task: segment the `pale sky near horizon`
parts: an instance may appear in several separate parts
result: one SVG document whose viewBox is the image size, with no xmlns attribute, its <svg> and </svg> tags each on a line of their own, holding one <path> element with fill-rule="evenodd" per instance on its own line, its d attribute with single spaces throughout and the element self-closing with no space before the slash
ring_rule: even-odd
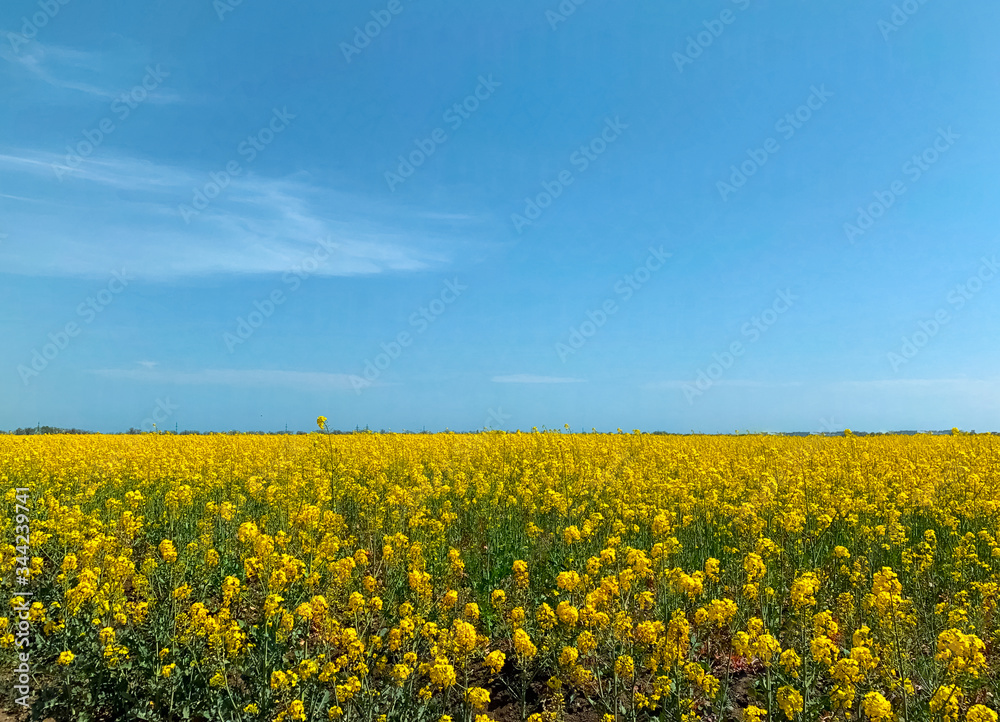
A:
<svg viewBox="0 0 1000 722">
<path fill-rule="evenodd" d="M 0 430 L 40 424 L 116 432 L 132 427 L 207 430 L 311 429 L 321 413 L 332 428 L 457 430 L 555 428 L 689 432 L 949 429 L 1000 430 L 1000 217 L 997 131 L 1000 6 L 980 0 L 954 6 L 937 0 L 840 4 L 730 0 L 674 4 L 514 0 L 461 5 L 430 0 L 377 0 L 353 5 L 215 0 L 85 3 L 78 0 L 11 0 L 0 15 Z"/>
</svg>

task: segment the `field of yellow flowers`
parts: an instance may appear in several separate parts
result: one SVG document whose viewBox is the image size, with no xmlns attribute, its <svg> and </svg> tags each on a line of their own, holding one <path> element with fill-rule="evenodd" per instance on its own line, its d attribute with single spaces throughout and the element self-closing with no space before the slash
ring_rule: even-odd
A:
<svg viewBox="0 0 1000 722">
<path fill-rule="evenodd" d="M 528 433 L 331 435 L 320 432 L 303 436 L 0 436 L 0 475 L 7 511 L 0 520 L 1 612 L 0 680 L 6 692 L 18 685 L 18 665 L 29 655 L 31 717 L 63 720 L 329 720 L 414 722 L 695 720 L 798 721 L 830 720 L 996 722 L 1000 688 L 1000 437 L 987 435 L 802 437 Z M 4 698 L 7 710 L 19 711 L 15 691 Z"/>
</svg>

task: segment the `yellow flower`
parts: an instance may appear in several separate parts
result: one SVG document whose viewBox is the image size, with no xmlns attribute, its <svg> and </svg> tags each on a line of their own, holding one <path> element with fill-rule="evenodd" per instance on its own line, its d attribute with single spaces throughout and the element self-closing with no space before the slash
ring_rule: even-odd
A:
<svg viewBox="0 0 1000 722">
<path fill-rule="evenodd" d="M 557 588 L 569 591 L 574 591 L 580 584 L 581 580 L 578 574 L 574 571 L 565 571 L 557 574 Z"/>
<path fill-rule="evenodd" d="M 537 654 L 537 648 L 532 642 L 529 636 L 521 627 L 515 630 L 513 642 L 515 650 L 522 658 L 531 659 Z"/>
<path fill-rule="evenodd" d="M 795 650 L 790 648 L 782 652 L 779 659 L 779 663 L 786 673 L 794 677 L 798 677 L 798 669 L 801 665 L 801 659 Z"/>
<path fill-rule="evenodd" d="M 491 700 L 490 695 L 488 690 L 478 687 L 470 687 L 466 693 L 466 700 L 474 710 L 483 710 L 488 706 Z"/>
<path fill-rule="evenodd" d="M 306 716 L 303 702 L 300 700 L 295 700 L 289 705 L 288 712 L 288 716 L 292 719 L 301 721 L 306 720 Z"/>
<path fill-rule="evenodd" d="M 546 602 L 541 604 L 536 613 L 536 620 L 542 629 L 547 630 L 555 626 L 556 622 L 556 618 L 555 614 L 551 608 Z"/>
<path fill-rule="evenodd" d="M 828 637 L 824 636 L 812 638 L 810 645 L 811 649 L 812 657 L 819 662 L 829 667 L 834 664 L 839 655 L 839 650 L 835 643 Z"/>
<path fill-rule="evenodd" d="M 744 569 L 747 575 L 748 583 L 753 583 L 761 579 L 766 572 L 766 567 L 761 557 L 753 552 L 749 552 L 744 559 Z M 759 709 L 755 707 L 751 709 Z"/>
<path fill-rule="evenodd" d="M 793 607 L 797 610 L 816 605 L 816 601 L 814 594 L 819 590 L 820 586 L 819 580 L 813 572 L 805 572 L 798 577 L 792 584 L 790 592 L 791 600 Z"/>
<path fill-rule="evenodd" d="M 879 692 L 870 692 L 864 696 L 862 703 L 862 708 L 866 716 L 873 722 L 880 722 L 891 719 L 892 715 L 892 708 L 890 703 Z"/>
<path fill-rule="evenodd" d="M 325 430 L 327 421 L 327 417 L 323 416 L 318 416 L 317 421 L 317 425 L 320 430 Z"/>
<path fill-rule="evenodd" d="M 412 667 L 405 664 L 395 664 L 392 669 L 392 676 L 397 686 L 402 687 L 413 671 Z"/>
<path fill-rule="evenodd" d="M 439 655 L 429 669 L 428 676 L 433 684 L 442 689 L 448 688 L 456 683 L 456 673 L 453 666 L 449 663 L 447 658 Z"/>
<path fill-rule="evenodd" d="M 781 653 L 780 643 L 770 634 L 760 634 L 753 643 L 753 651 L 761 661 L 766 668 L 771 665 L 773 658 Z"/>
<path fill-rule="evenodd" d="M 970 707 L 966 715 L 967 722 L 998 722 L 998 713 L 981 704 L 977 704 Z"/>
<path fill-rule="evenodd" d="M 704 572 L 706 577 L 713 581 L 719 581 L 720 571 L 720 561 L 715 558 L 711 557 L 705 561 Z"/>
<path fill-rule="evenodd" d="M 164 561 L 168 563 L 172 563 L 176 561 L 178 556 L 176 549 L 172 541 L 168 539 L 161 540 L 159 547 L 159 552 Z"/>
<path fill-rule="evenodd" d="M 456 619 L 453 625 L 454 635 L 456 646 L 460 654 L 466 655 L 470 653 L 475 649 L 477 642 L 477 637 L 475 629 L 472 624 Z"/>
<path fill-rule="evenodd" d="M 505 654 L 502 651 L 494 650 L 487 655 L 484 661 L 493 674 L 498 674 L 505 664 L 506 658 Z"/>
<path fill-rule="evenodd" d="M 952 675 L 967 674 L 977 679 L 981 671 L 985 668 L 986 662 L 984 652 L 985 646 L 981 639 L 973 634 L 965 634 L 958 629 L 953 628 L 940 633 L 938 637 L 936 659 L 940 662 L 946 663 L 949 671 Z"/>
<path fill-rule="evenodd" d="M 579 618 L 579 613 L 576 607 L 566 601 L 562 601 L 557 605 L 556 614 L 559 620 L 559 621 L 568 626 L 575 626 Z"/>
<path fill-rule="evenodd" d="M 963 692 L 955 685 L 941 685 L 931 699 L 929 704 L 931 711 L 942 716 L 946 722 L 957 722 L 961 701 L 963 698 Z"/>
<path fill-rule="evenodd" d="M 515 580 L 516 586 L 520 589 L 527 589 L 529 583 L 528 564 L 522 560 L 515 560 L 512 566 L 515 576 Z"/>
<path fill-rule="evenodd" d="M 296 609 L 294 613 L 304 620 L 310 620 L 313 618 L 314 612 L 312 605 L 307 602 L 302 602 Z M 352 605 L 355 607 L 350 611 L 355 611 L 359 605 Z M 363 605 L 363 598 L 362 603 Z"/>
<path fill-rule="evenodd" d="M 72 652 L 67 650 L 60 653 L 58 658 L 57 663 L 62 666 L 67 666 L 71 664 L 75 656 Z"/>
<path fill-rule="evenodd" d="M 458 592 L 453 589 L 448 589 L 442 597 L 441 606 L 444 609 L 453 609 L 456 605 L 458 601 Z"/>
<path fill-rule="evenodd" d="M 635 639 L 641 643 L 652 646 L 656 644 L 659 633 L 663 628 L 662 623 L 658 622 L 645 621 L 638 624 L 635 629 Z"/>
<path fill-rule="evenodd" d="M 576 663 L 579 655 L 578 650 L 570 646 L 563 647 L 563 649 L 559 657 L 559 664 L 565 667 L 570 667 Z"/>
<path fill-rule="evenodd" d="M 634 661 L 632 657 L 627 655 L 622 655 L 617 658 L 614 667 L 616 675 L 626 680 L 630 680 L 634 677 L 635 669 Z"/>
<path fill-rule="evenodd" d="M 788 720 L 791 720 L 797 714 L 802 712 L 804 708 L 804 703 L 803 696 L 795 688 L 788 686 L 784 686 L 779 688 L 776 695 L 778 704 Z"/>
<path fill-rule="evenodd" d="M 508 618 L 512 627 L 517 628 L 521 627 L 525 624 L 526 618 L 525 610 L 521 607 L 515 607 L 510 612 Z"/>
<path fill-rule="evenodd" d="M 845 658 L 836 662 L 830 669 L 829 674 L 840 686 L 845 687 L 859 683 L 863 676 L 860 666 L 857 660 L 849 658 Z"/>
<path fill-rule="evenodd" d="M 495 589 L 491 595 L 491 605 L 496 609 L 502 609 L 506 600 L 506 595 L 504 591 L 500 589 Z"/>
<path fill-rule="evenodd" d="M 99 632 L 99 639 L 102 645 L 107 646 L 113 643 L 116 637 L 114 628 L 106 627 Z"/>
</svg>

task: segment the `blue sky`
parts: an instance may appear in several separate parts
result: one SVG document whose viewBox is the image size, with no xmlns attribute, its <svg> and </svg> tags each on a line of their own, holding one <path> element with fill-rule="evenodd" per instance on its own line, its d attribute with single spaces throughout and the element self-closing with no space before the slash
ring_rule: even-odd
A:
<svg viewBox="0 0 1000 722">
<path fill-rule="evenodd" d="M 938 0 L 843 5 L 720 0 L 702 3 L 508 2 L 459 5 L 428 0 L 282 4 L 189 0 L 142 4 L 12 0 L 0 17 L 0 429 L 40 424 L 108 431 L 150 426 L 204 430 L 309 429 L 323 413 L 332 428 L 453 429 L 560 427 L 713 432 L 1000 428 L 1000 244 L 997 5 L 980 0 L 953 6 Z"/>
</svg>

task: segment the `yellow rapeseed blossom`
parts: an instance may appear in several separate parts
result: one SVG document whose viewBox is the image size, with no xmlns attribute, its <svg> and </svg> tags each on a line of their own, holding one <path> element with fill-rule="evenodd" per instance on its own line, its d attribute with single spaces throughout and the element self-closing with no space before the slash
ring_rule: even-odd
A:
<svg viewBox="0 0 1000 722">
<path fill-rule="evenodd" d="M 786 719 L 791 720 L 804 709 L 804 702 L 803 697 L 799 691 L 792 687 L 788 686 L 782 686 L 777 691 L 776 698 L 779 707 L 785 715 Z"/>
<path fill-rule="evenodd" d="M 881 722 L 892 719 L 892 707 L 888 700 L 881 694 L 877 692 L 869 692 L 864 697 L 862 703 L 862 709 L 865 715 L 873 722 Z"/>
<path fill-rule="evenodd" d="M 178 557 L 176 549 L 172 541 L 168 539 L 163 539 L 159 545 L 159 551 L 163 560 L 168 563 L 172 563 L 176 561 Z"/>
<path fill-rule="evenodd" d="M 998 722 L 998 717 L 997 712 L 981 704 L 977 704 L 970 707 L 966 715 L 967 722 Z"/>
<path fill-rule="evenodd" d="M 125 674 L 143 704 L 124 717 L 159 715 L 165 694 L 183 681 L 192 710 L 222 705 L 229 716 L 294 721 L 309 715 L 378 721 L 421 716 L 479 719 L 506 686 L 516 695 L 539 693 L 533 719 L 556 722 L 571 698 L 636 719 L 675 715 L 680 722 L 698 722 L 726 709 L 762 721 L 811 717 L 892 722 L 904 712 L 942 722 L 999 722 L 987 692 L 1000 605 L 1000 440 L 988 434 L 840 436 L 583 434 L 533 432 L 468 434 L 138 435 L 0 435 L 0 461 L 8 506 L 30 510 L 31 543 L 18 546 L 12 517 L 0 542 L 0 567 L 10 591 L 0 622 L 0 665 L 14 670 L 30 634 L 32 666 L 59 672 L 36 678 L 38 699 L 51 706 L 63 689 L 98 699 L 101 686 Z M 321 711 L 310 710 L 318 686 L 331 695 Z M 156 675 L 135 673 L 151 659 Z M 930 673 L 920 650 L 934 650 Z"/>
</svg>

